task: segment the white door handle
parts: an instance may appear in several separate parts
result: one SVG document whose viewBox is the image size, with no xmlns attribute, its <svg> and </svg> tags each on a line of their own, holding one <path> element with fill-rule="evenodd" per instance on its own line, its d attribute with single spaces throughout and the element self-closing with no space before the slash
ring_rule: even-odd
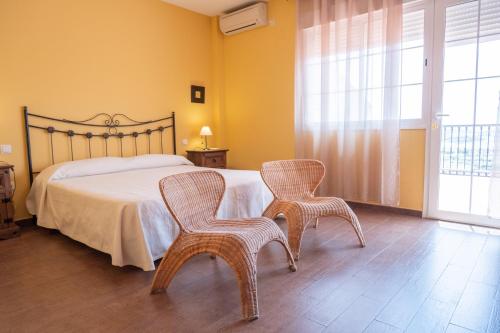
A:
<svg viewBox="0 0 500 333">
<path fill-rule="evenodd" d="M 438 113 L 436 113 L 435 116 L 437 118 L 447 117 L 451 115 L 450 114 Z"/>
</svg>

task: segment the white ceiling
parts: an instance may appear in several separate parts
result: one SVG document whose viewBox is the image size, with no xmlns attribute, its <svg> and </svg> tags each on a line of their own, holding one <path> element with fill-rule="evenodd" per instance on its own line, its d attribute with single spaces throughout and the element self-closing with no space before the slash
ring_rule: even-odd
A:
<svg viewBox="0 0 500 333">
<path fill-rule="evenodd" d="M 209 16 L 216 16 L 224 13 L 231 10 L 242 7 L 248 4 L 256 2 L 251 0 L 161 0 L 163 1 L 186 9 Z"/>
</svg>

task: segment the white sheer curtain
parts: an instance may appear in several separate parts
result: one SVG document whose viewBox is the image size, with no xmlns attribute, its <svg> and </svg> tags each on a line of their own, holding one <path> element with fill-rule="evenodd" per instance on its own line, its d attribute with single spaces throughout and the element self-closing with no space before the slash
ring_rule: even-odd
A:
<svg viewBox="0 0 500 333">
<path fill-rule="evenodd" d="M 494 147 L 494 151 L 493 164 L 491 176 L 490 181 L 490 185 L 489 202 L 488 213 L 489 217 L 496 219 L 500 219 L 500 93 L 499 96 L 499 102 L 497 114 L 497 124 L 495 132 Z"/>
<path fill-rule="evenodd" d="M 325 163 L 327 174 L 320 190 L 321 194 L 338 196 L 349 200 L 379 203 L 386 205 L 399 205 L 399 141 L 402 17 L 402 0 L 298 0 L 296 75 L 296 157 L 319 159 Z"/>
</svg>

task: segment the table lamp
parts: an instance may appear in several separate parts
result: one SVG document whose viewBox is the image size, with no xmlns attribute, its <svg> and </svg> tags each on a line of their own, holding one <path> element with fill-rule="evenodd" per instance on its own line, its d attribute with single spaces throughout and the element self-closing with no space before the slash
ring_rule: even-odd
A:
<svg viewBox="0 0 500 333">
<path fill-rule="evenodd" d="M 201 128 L 200 135 L 200 136 L 204 136 L 205 144 L 204 150 L 209 150 L 208 145 L 207 136 L 211 136 L 213 135 L 211 130 L 209 126 L 204 126 Z"/>
</svg>

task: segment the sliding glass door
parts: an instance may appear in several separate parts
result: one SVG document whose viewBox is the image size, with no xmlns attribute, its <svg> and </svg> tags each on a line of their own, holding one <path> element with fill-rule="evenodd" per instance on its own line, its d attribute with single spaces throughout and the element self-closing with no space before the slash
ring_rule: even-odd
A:
<svg viewBox="0 0 500 333">
<path fill-rule="evenodd" d="M 429 191 L 427 212 L 430 217 L 462 222 L 496 226 L 500 227 L 500 220 L 488 217 L 488 205 L 492 203 L 489 197 L 494 154 L 494 144 L 495 132 L 500 130 L 498 119 L 500 96 L 500 0 L 440 0 L 434 2 L 434 36 L 432 80 L 431 112 L 429 177 L 428 184 Z"/>
</svg>

